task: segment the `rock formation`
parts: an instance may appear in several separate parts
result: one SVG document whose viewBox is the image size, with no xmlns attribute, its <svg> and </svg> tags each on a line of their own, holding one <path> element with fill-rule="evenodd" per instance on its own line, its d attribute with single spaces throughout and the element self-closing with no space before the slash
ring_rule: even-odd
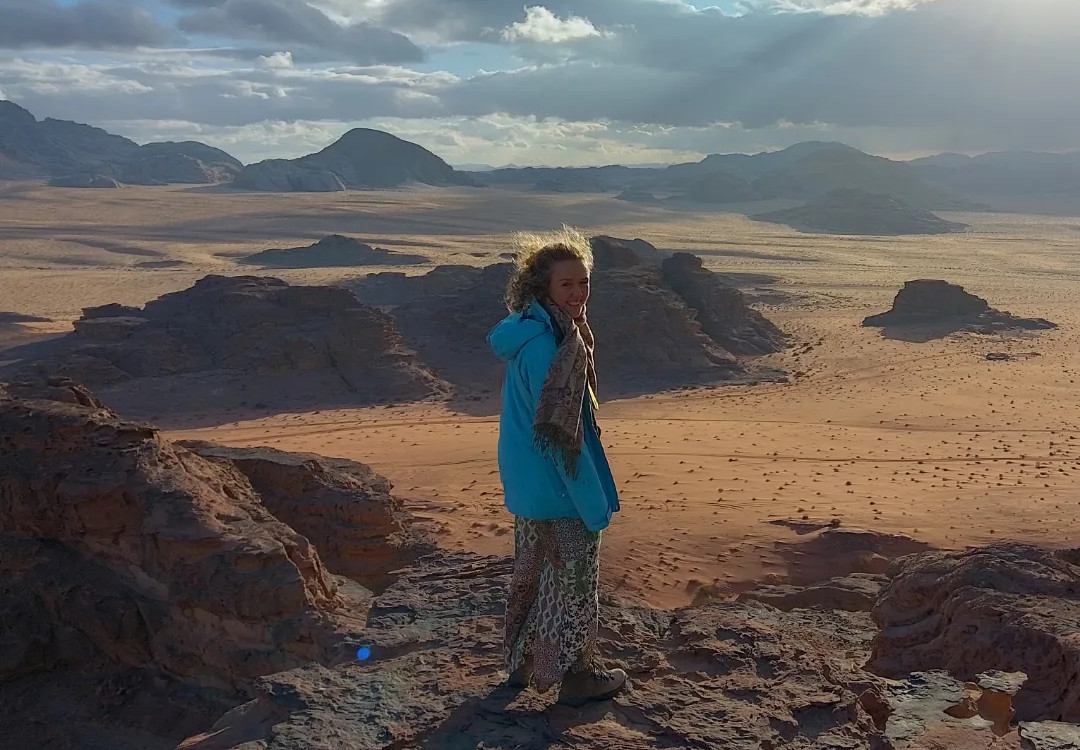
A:
<svg viewBox="0 0 1080 750">
<path fill-rule="evenodd" d="M 9 101 L 0 101 L 0 179 L 59 178 L 50 184 L 66 187 L 108 187 L 107 180 L 136 184 L 203 183 L 228 181 L 242 168 L 241 163 L 223 151 L 198 142 L 138 144 L 130 140 L 87 125 L 48 118 L 39 122 L 31 113 Z"/>
<path fill-rule="evenodd" d="M 730 748 L 734 750 L 925 750 L 1067 748 L 1078 747 L 1079 646 L 1080 553 L 1006 544 L 961 552 L 925 552 L 898 559 L 882 573 L 834 579 L 800 592 L 760 589 L 748 596 L 668 612 L 639 607 L 601 590 L 600 652 L 630 673 L 631 687 L 612 700 L 576 709 L 553 705 L 554 696 L 503 687 L 501 620 L 512 560 L 436 550 L 388 576 L 376 597 L 337 573 L 331 559 L 355 565 L 344 545 L 324 555 L 337 528 L 370 551 L 379 537 L 354 534 L 366 521 L 386 530 L 392 556 L 403 552 L 393 539 L 409 529 L 394 503 L 378 510 L 390 487 L 367 467 L 339 460 L 199 444 L 173 445 L 149 425 L 121 420 L 82 386 L 55 378 L 44 387 L 0 384 L 0 659 L 0 735 L 10 747 L 134 750 L 267 750 L 406 750 L 412 748 Z M 866 548 L 895 551 L 905 544 L 882 537 Z M 361 516 L 341 514 L 351 492 Z M 879 587 L 872 613 L 862 610 Z"/>
<path fill-rule="evenodd" d="M 747 367 L 703 333 L 690 308 L 674 293 L 664 287 L 656 269 L 642 266 L 595 272 L 589 320 L 598 338 L 597 362 L 604 381 L 600 388 L 604 398 L 700 383 L 747 378 Z M 437 374 L 465 391 L 496 392 L 501 381 L 501 368 L 489 350 L 485 337 L 492 326 L 507 314 L 502 299 L 511 268 L 509 264 L 497 264 L 473 271 L 471 283 L 454 293 L 436 297 L 412 296 L 412 301 L 392 307 L 392 312 L 406 341 Z M 634 347 L 603 345 L 607 341 L 648 340 L 649 346 Z"/>
<path fill-rule="evenodd" d="M 220 712 L 245 693 L 254 678 L 315 661 L 331 663 L 361 619 L 309 540 L 272 516 L 243 474 L 229 463 L 207 460 L 163 439 L 151 425 L 122 421 L 85 389 L 60 379 L 42 388 L 0 385 L 0 618 L 0 697 L 4 702 L 4 739 L 15 747 L 88 747 L 115 722 L 138 721 L 149 738 L 106 744 L 126 748 L 160 747 L 161 736 L 187 727 L 187 721 L 171 712 L 197 691 Z M 165 712 L 134 717 L 125 704 L 107 706 L 110 687 L 146 683 L 164 702 L 142 709 Z M 77 711 L 43 698 L 69 690 L 73 684 L 89 691 L 75 700 L 103 710 L 86 725 L 70 720 Z M 11 704 L 31 714 L 26 720 L 11 724 Z"/>
<path fill-rule="evenodd" d="M 476 185 L 472 178 L 455 170 L 440 158 L 416 144 L 405 141 L 382 131 L 357 128 L 348 132 L 337 141 L 321 151 L 293 160 L 275 159 L 249 165 L 239 173 L 234 182 L 235 187 L 259 191 L 304 191 L 319 192 L 353 189 L 398 187 L 412 182 L 437 186 Z"/>
<path fill-rule="evenodd" d="M 590 237 L 590 244 L 594 257 L 594 262 L 597 269 L 604 270 L 629 267 L 640 264 L 656 264 L 671 254 L 657 249 L 654 245 L 640 238 L 625 239 L 602 235 Z"/>
<path fill-rule="evenodd" d="M 778 352 L 787 346 L 787 337 L 779 328 L 759 312 L 750 308 L 741 291 L 724 283 L 712 272 L 704 268 L 700 257 L 688 253 L 676 253 L 662 262 L 663 276 L 669 287 L 683 298 L 697 313 L 697 320 L 705 332 L 718 344 L 734 354 L 758 355 Z"/>
<path fill-rule="evenodd" d="M 1055 324 L 1042 318 L 1034 319 L 1019 318 L 1008 313 L 991 308 L 987 301 L 964 290 L 961 286 L 942 280 L 919 279 L 905 282 L 904 287 L 896 294 L 891 311 L 864 318 L 863 326 L 901 327 L 945 326 L 950 329 L 986 334 L 1013 329 L 1039 330 L 1056 328 Z"/>
<path fill-rule="evenodd" d="M 759 214 L 752 217 L 757 220 L 784 224 L 805 232 L 850 235 L 876 235 L 880 236 L 938 234 L 962 231 L 968 225 L 944 220 L 927 210 L 914 207 L 892 196 L 871 193 L 856 189 L 837 189 L 821 199 L 811 201 L 804 206 Z"/>
<path fill-rule="evenodd" d="M 889 579 L 871 615 L 880 629 L 874 640 L 871 667 L 882 674 L 893 675 L 928 669 L 944 669 L 963 680 L 973 680 L 978 673 L 990 670 L 1025 673 L 1028 678 L 1014 700 L 1017 718 L 1027 721 L 1047 720 L 1080 722 L 1080 642 L 1077 638 L 1077 625 L 1080 621 L 1080 549 L 1058 553 L 1022 544 L 1001 544 L 964 552 L 927 552 L 895 561 L 887 572 Z"/>
<path fill-rule="evenodd" d="M 509 560 L 441 552 L 423 560 L 375 600 L 364 636 L 372 650 L 370 662 L 334 668 L 312 667 L 265 679 L 253 701 L 223 717 L 211 731 L 181 744 L 182 750 L 223 750 L 239 747 L 238 738 L 276 750 L 345 748 L 436 748 L 513 747 L 523 750 L 570 746 L 586 749 L 679 747 L 744 749 L 777 748 L 888 748 L 874 718 L 888 710 L 881 682 L 858 669 L 871 630 L 865 613 L 784 612 L 756 603 L 718 604 L 675 612 L 661 612 L 628 605 L 606 595 L 602 599 L 601 649 L 629 671 L 633 689 L 606 703 L 580 710 L 551 705 L 555 697 L 500 689 L 502 606 L 511 565 Z"/>
<path fill-rule="evenodd" d="M 117 177 L 122 183 L 133 184 L 187 183 L 192 184 L 231 182 L 243 167 L 242 163 L 224 151 L 198 142 L 187 141 L 183 142 L 157 142 L 145 144 L 130 158 L 121 165 Z"/>
<path fill-rule="evenodd" d="M 429 263 L 427 256 L 398 253 L 380 248 L 375 248 L 356 239 L 335 234 L 327 236 L 310 246 L 284 249 L 270 249 L 249 255 L 241 259 L 244 263 L 276 268 L 310 268 L 364 266 L 369 265 L 408 265 Z"/>
<path fill-rule="evenodd" d="M 757 601 L 714 602 L 669 613 L 637 607 L 601 591 L 600 651 L 630 674 L 630 689 L 608 702 L 576 710 L 552 704 L 555 696 L 503 688 L 500 615 L 512 561 L 442 551 L 419 561 L 374 601 L 363 637 L 372 651 L 368 661 L 328 668 L 313 666 L 263 679 L 253 700 L 222 717 L 210 731 L 191 737 L 180 750 L 228 750 L 258 746 L 274 750 L 329 750 L 339 748 L 509 748 L 696 748 L 834 750 L 959 750 L 963 748 L 1069 748 L 1080 735 L 1080 725 L 1058 722 L 1020 722 L 1011 702 L 1027 676 L 990 670 L 965 683 L 939 670 L 907 674 L 886 680 L 863 669 L 875 631 L 868 613 L 794 607 L 781 610 Z"/>
<path fill-rule="evenodd" d="M 19 362 L 6 368 L 18 377 L 65 375 L 95 388 L 104 402 L 134 417 L 245 407 L 254 408 L 337 404 L 363 404 L 389 400 L 415 400 L 445 393 L 447 388 L 403 348 L 390 315 L 361 303 L 343 288 L 291 286 L 274 278 L 206 276 L 187 290 L 162 296 L 140 309 L 109 306 L 88 309 L 74 325 L 75 331 L 61 340 L 52 353 L 32 362 Z"/>
<path fill-rule="evenodd" d="M 391 495 L 392 483 L 365 465 L 351 460 L 285 452 L 269 448 L 229 448 L 201 441 L 181 441 L 179 445 L 206 459 L 238 469 L 248 479 L 263 505 L 276 518 L 303 535 L 315 545 L 327 567 L 335 573 L 347 576 L 376 591 L 388 584 L 390 572 L 406 566 L 423 552 L 430 551 L 430 544 L 414 535 L 399 499 Z"/>
<path fill-rule="evenodd" d="M 598 235 L 591 239 L 595 262 L 593 291 L 589 309 L 590 323 L 598 338 L 597 361 L 603 382 L 600 387 L 605 398 L 704 383 L 778 377 L 776 372 L 756 371 L 735 356 L 715 335 L 737 345 L 746 354 L 778 350 L 771 324 L 746 306 L 736 289 L 731 296 L 704 277 L 713 275 L 705 269 L 681 272 L 677 264 L 672 277 L 686 281 L 687 298 L 674 291 L 658 261 L 668 256 L 641 239 L 628 240 Z M 463 266 L 439 267 L 426 276 L 376 273 L 353 286 L 361 300 L 389 307 L 406 341 L 439 376 L 470 392 L 496 392 L 501 380 L 501 369 L 486 344 L 487 332 L 507 313 L 502 300 L 512 267 L 508 262 L 481 268 Z M 631 347 L 604 345 L 604 341 L 648 341 L 648 345 Z M 702 315 L 713 333 L 703 330 Z M 723 333 L 728 323 L 734 329 Z"/>
</svg>

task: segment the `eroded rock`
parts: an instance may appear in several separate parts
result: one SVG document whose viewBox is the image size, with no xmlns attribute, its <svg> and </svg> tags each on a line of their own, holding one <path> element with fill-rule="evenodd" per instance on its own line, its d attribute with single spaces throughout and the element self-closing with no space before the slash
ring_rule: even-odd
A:
<svg viewBox="0 0 1080 750">
<path fill-rule="evenodd" d="M 867 616 L 844 613 L 785 613 L 757 603 L 720 604 L 672 613 L 636 608 L 603 596 L 602 650 L 630 672 L 632 689 L 610 701 L 579 710 L 553 705 L 554 695 L 541 696 L 530 690 L 516 694 L 502 687 L 500 617 L 512 561 L 465 554 L 439 553 L 424 559 L 376 600 L 365 636 L 372 648 L 371 661 L 333 667 L 304 668 L 263 680 L 255 700 L 222 719 L 211 733 L 189 739 L 183 750 L 222 750 L 241 747 L 241 741 L 269 750 L 510 747 L 526 750 L 564 746 L 589 749 L 678 747 L 759 750 L 763 748 L 887 748 L 868 708 L 884 695 L 883 684 L 857 670 L 869 633 Z"/>
<path fill-rule="evenodd" d="M 29 386 L 0 384 L 0 620 L 0 689 L 5 741 L 17 737 L 21 747 L 81 748 L 103 744 L 123 750 L 161 747 L 191 733 L 192 723 L 224 710 L 243 696 L 254 678 L 314 662 L 334 663 L 351 633 L 362 626 L 364 611 L 352 598 L 358 585 L 345 586 L 327 570 L 312 542 L 269 513 L 247 478 L 230 463 L 210 461 L 162 438 L 152 426 L 121 419 L 78 385 L 56 381 L 36 391 Z"/>
<path fill-rule="evenodd" d="M 391 482 L 367 466 L 351 460 L 279 451 L 271 448 L 232 448 L 201 441 L 180 441 L 180 445 L 203 457 L 236 467 L 248 478 L 262 503 L 275 517 L 306 537 L 315 545 L 329 571 L 350 577 L 370 588 L 378 589 L 388 584 L 390 572 L 405 567 L 421 554 L 431 550 L 432 544 L 411 530 L 408 516 L 399 500 L 391 494 Z"/>
<path fill-rule="evenodd" d="M 667 284 L 695 310 L 697 319 L 705 332 L 722 347 L 735 354 L 748 355 L 761 355 L 780 351 L 788 345 L 787 336 L 762 314 L 749 306 L 741 291 L 722 282 L 716 274 L 704 268 L 701 258 L 689 253 L 676 253 L 662 262 L 663 277 Z"/>
<path fill-rule="evenodd" d="M 950 329 L 985 334 L 1014 329 L 1027 330 L 1039 330 L 1056 328 L 1055 323 L 1039 318 L 1031 319 L 1016 317 L 1009 313 L 991 308 L 986 300 L 968 292 L 961 286 L 942 280 L 920 279 L 906 282 L 894 299 L 892 309 L 887 312 L 867 317 L 863 322 L 863 326 L 896 327 L 911 327 L 945 325 Z"/>
<path fill-rule="evenodd" d="M 419 255 L 397 253 L 381 248 L 375 248 L 354 238 L 337 235 L 329 235 L 310 246 L 284 249 L 269 249 L 246 256 L 241 260 L 250 264 L 276 268 L 311 268 L 377 265 L 410 265 L 427 263 L 429 258 Z"/>
<path fill-rule="evenodd" d="M 962 552 L 928 552 L 896 560 L 887 573 L 890 579 L 871 614 L 881 629 L 874 641 L 871 668 L 886 675 L 941 668 L 963 680 L 976 681 L 978 674 L 992 670 L 1024 673 L 1029 677 L 1014 699 L 1017 717 L 1023 721 L 1048 720 L 1080 721 L 1080 597 L 1080 566 L 1048 550 L 1021 544 L 1003 544 Z"/>
<path fill-rule="evenodd" d="M 404 348 L 389 314 L 358 302 L 349 291 L 338 287 L 291 286 L 274 278 L 207 276 L 186 290 L 162 296 L 140 309 L 114 305 L 88 309 L 50 354 L 38 360 L 8 366 L 13 378 L 67 376 L 95 389 L 102 401 L 131 416 L 144 417 L 261 405 L 267 407 L 359 404 L 400 400 L 414 400 L 444 394 L 448 388 Z"/>
</svg>

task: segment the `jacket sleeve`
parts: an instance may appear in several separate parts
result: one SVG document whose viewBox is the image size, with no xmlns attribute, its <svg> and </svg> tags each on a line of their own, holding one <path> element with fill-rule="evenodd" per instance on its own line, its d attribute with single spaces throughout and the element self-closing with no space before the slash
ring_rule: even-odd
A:
<svg viewBox="0 0 1080 750">
<path fill-rule="evenodd" d="M 611 514 L 605 494 L 599 480 L 599 476 L 587 451 L 583 450 L 579 460 L 577 477 L 571 479 L 562 463 L 549 456 L 545 457 L 556 469 L 568 495 L 589 531 L 601 531 L 609 525 Z M 520 352 L 522 372 L 529 394 L 533 415 L 538 408 L 542 390 L 550 365 L 554 358 L 557 348 L 553 336 L 541 335 L 527 342 Z"/>
</svg>

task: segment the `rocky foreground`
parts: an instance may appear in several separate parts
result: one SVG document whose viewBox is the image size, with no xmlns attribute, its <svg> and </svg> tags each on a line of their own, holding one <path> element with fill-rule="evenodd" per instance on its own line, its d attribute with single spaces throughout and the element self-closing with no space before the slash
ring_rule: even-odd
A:
<svg viewBox="0 0 1080 750">
<path fill-rule="evenodd" d="M 335 750 L 449 748 L 585 748 L 1012 749 L 1061 750 L 1080 746 L 1080 550 L 1051 551 L 1013 543 L 966 551 L 905 553 L 913 543 L 883 538 L 860 554 L 862 574 L 761 588 L 733 599 L 701 596 L 693 607 L 666 612 L 633 605 L 603 592 L 603 653 L 630 672 L 632 688 L 613 700 L 577 710 L 553 705 L 554 696 L 502 688 L 500 620 L 511 560 L 436 550 L 412 532 L 388 481 L 358 463 L 258 449 L 236 450 L 204 443 L 171 444 L 150 425 L 121 420 L 82 386 L 56 378 L 48 385 L 0 384 L 0 676 L 0 736 L 13 747 L 214 750 Z M 873 534 L 834 529 L 834 542 L 855 548 Z"/>
</svg>

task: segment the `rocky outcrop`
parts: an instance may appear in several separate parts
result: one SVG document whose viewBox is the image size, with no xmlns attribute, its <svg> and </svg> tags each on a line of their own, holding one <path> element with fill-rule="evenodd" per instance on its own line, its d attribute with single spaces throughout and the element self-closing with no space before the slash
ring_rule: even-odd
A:
<svg viewBox="0 0 1080 750">
<path fill-rule="evenodd" d="M 120 181 L 129 184 L 167 184 L 172 183 L 197 184 L 231 182 L 243 167 L 241 162 L 222 150 L 194 141 L 181 142 L 155 142 L 142 145 L 134 155 L 121 164 L 117 176 Z"/>
<path fill-rule="evenodd" d="M 398 253 L 380 248 L 375 248 L 356 239 L 335 234 L 327 236 L 310 246 L 284 249 L 269 249 L 246 256 L 241 259 L 244 263 L 276 268 L 311 268 L 365 266 L 370 265 L 408 265 L 429 263 L 427 256 Z"/>
<path fill-rule="evenodd" d="M 590 239 L 595 261 L 593 289 L 589 309 L 590 324 L 598 337 L 597 360 L 603 397 L 627 395 L 697 384 L 778 377 L 778 373 L 751 368 L 702 327 L 703 312 L 713 333 L 722 334 L 726 320 L 741 327 L 724 334 L 724 341 L 739 342 L 744 353 L 751 353 L 753 339 L 766 348 L 759 337 L 772 325 L 735 299 L 723 300 L 724 309 L 713 309 L 725 294 L 718 288 L 707 294 L 708 279 L 685 285 L 693 301 L 674 292 L 659 263 L 666 255 L 643 240 L 598 236 Z M 491 326 L 507 314 L 502 300 L 512 267 L 508 262 L 480 268 L 463 266 L 439 267 L 424 277 L 377 273 L 352 286 L 362 300 L 389 307 L 410 347 L 441 377 L 468 392 L 496 392 L 502 373 L 485 340 Z M 649 344 L 631 347 L 604 344 L 621 341 L 641 341 Z"/>
<path fill-rule="evenodd" d="M 944 234 L 964 230 L 967 225 L 942 219 L 928 210 L 913 207 L 892 196 L 869 193 L 859 189 L 838 189 L 819 200 L 814 200 L 801 207 L 754 215 L 755 220 L 785 224 L 803 232 L 851 235 L 875 235 L 879 236 Z"/>
<path fill-rule="evenodd" d="M 275 517 L 303 535 L 315 545 L 329 570 L 351 578 L 372 589 L 382 589 L 388 582 L 390 572 L 405 567 L 422 554 L 431 550 L 431 544 L 414 533 L 400 501 L 391 494 L 392 483 L 366 465 L 351 460 L 285 452 L 269 448 L 230 448 L 202 441 L 183 441 L 178 444 L 204 458 L 237 468 L 248 479 L 262 503 Z"/>
<path fill-rule="evenodd" d="M 898 327 L 912 327 L 944 325 L 953 330 L 987 334 L 1011 329 L 1040 330 L 1056 328 L 1056 324 L 1041 318 L 1033 319 L 1019 318 L 1007 312 L 991 308 L 986 300 L 966 291 L 961 286 L 942 280 L 920 279 L 905 282 L 904 287 L 897 293 L 890 311 L 864 318 L 863 326 Z"/>
<path fill-rule="evenodd" d="M 636 266 L 614 270 L 599 270 L 595 273 L 589 312 L 590 323 L 598 339 L 597 366 L 603 380 L 600 387 L 602 397 L 654 391 L 697 383 L 716 382 L 748 377 L 749 368 L 703 333 L 692 312 L 678 295 L 665 288 L 657 268 Z M 391 309 L 405 340 L 439 376 L 467 392 L 496 392 L 500 386 L 501 368 L 488 347 L 486 336 L 491 327 L 507 313 L 502 300 L 511 269 L 510 264 L 497 264 L 472 271 L 471 283 L 446 296 L 417 298 Z M 648 341 L 650 345 L 630 347 L 603 343 L 634 340 Z"/>
<path fill-rule="evenodd" d="M 758 355 L 778 352 L 787 346 L 787 337 L 779 328 L 759 312 L 749 307 L 743 294 L 737 289 L 724 283 L 712 272 L 704 268 L 700 257 L 687 253 L 676 253 L 662 262 L 663 276 L 669 287 L 682 297 L 697 313 L 696 317 L 703 330 L 722 347 L 735 354 Z"/>
<path fill-rule="evenodd" d="M 595 270 L 608 270 L 633 267 L 640 264 L 644 261 L 635 250 L 627 241 L 605 236 L 598 236 L 590 239 L 590 244 L 593 255 Z"/>
<path fill-rule="evenodd" d="M 110 177 L 94 174 L 85 174 L 81 175 L 68 175 L 54 178 L 48 181 L 48 185 L 54 187 L 83 188 L 118 188 L 122 187 L 120 182 Z"/>
<path fill-rule="evenodd" d="M 1077 624 L 1080 620 L 1080 550 L 1055 552 L 1020 544 L 1003 544 L 962 552 L 928 552 L 896 561 L 887 573 L 889 579 L 871 615 L 880 629 L 874 640 L 870 667 L 888 676 L 926 669 L 943 669 L 966 681 L 985 671 L 1022 672 L 1028 677 L 1014 700 L 1017 719 L 1027 721 L 1046 720 L 1080 722 L 1080 643 L 1077 639 Z"/>
<path fill-rule="evenodd" d="M 19 362 L 8 369 L 20 377 L 65 375 L 93 387 L 105 403 L 134 417 L 223 409 L 236 407 L 275 408 L 334 403 L 361 404 L 390 400 L 414 400 L 445 393 L 447 387 L 403 348 L 390 315 L 361 303 L 343 288 L 291 286 L 274 278 L 207 276 L 187 290 L 165 295 L 140 308 L 90 308 L 74 325 L 75 331 L 56 344 L 55 352 L 33 362 Z"/>
<path fill-rule="evenodd" d="M 291 160 L 274 159 L 246 166 L 234 180 L 234 186 L 250 190 L 271 191 L 332 191 L 348 189 L 387 188 L 416 183 L 438 186 L 475 185 L 475 181 L 467 175 L 456 171 L 439 157 L 416 144 L 405 141 L 382 131 L 358 128 L 345 133 L 339 140 L 317 153 Z"/>
<path fill-rule="evenodd" d="M 389 308 L 418 301 L 428 297 L 438 297 L 457 294 L 473 285 L 479 272 L 476 266 L 454 264 L 438 265 L 426 273 L 418 275 L 410 275 L 403 272 L 382 272 L 370 274 L 349 283 L 349 287 L 365 303 Z"/>
<path fill-rule="evenodd" d="M 235 691 L 249 679 L 320 659 L 340 642 L 351 618 L 335 614 L 342 604 L 334 581 L 310 541 L 271 516 L 244 476 L 231 466 L 206 460 L 165 440 L 149 425 L 123 421 L 79 388 L 59 383 L 36 395 L 29 387 L 0 386 L 0 606 L 6 624 L 0 639 L 0 682 L 53 670 L 122 666 L 148 669 L 192 685 Z M 57 389 L 71 396 L 63 401 L 47 400 Z"/>
<path fill-rule="evenodd" d="M 605 595 L 602 600 L 601 650 L 629 671 L 632 689 L 611 701 L 580 710 L 553 705 L 554 695 L 541 696 L 530 690 L 516 695 L 501 687 L 501 611 L 511 565 L 510 560 L 440 552 L 421 561 L 374 602 L 365 636 L 372 655 L 368 661 L 334 668 L 312 667 L 262 680 L 256 698 L 222 718 L 213 729 L 180 745 L 185 750 L 223 750 L 249 743 L 275 750 L 328 750 L 332 748 L 507 747 L 532 750 L 559 745 L 586 749 L 674 747 L 749 749 L 772 748 L 887 748 L 875 719 L 886 699 L 878 681 L 857 668 L 870 632 L 866 614 L 780 611 L 757 603 L 715 604 L 699 609 L 663 612 L 634 607 Z"/>
</svg>

